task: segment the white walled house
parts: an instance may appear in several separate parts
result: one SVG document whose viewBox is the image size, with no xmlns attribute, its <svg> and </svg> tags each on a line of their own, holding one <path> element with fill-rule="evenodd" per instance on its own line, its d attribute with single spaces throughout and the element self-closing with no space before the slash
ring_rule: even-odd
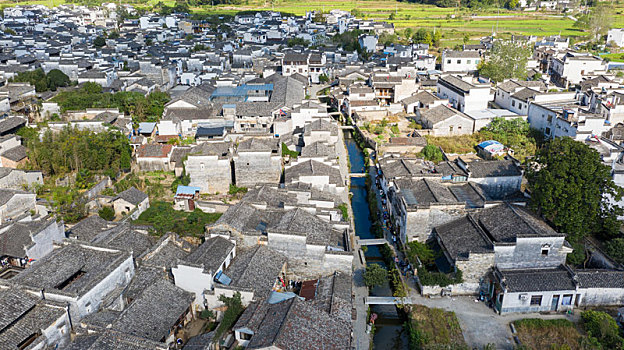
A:
<svg viewBox="0 0 624 350">
<path fill-rule="evenodd" d="M 131 252 L 80 243 L 72 243 L 65 241 L 63 246 L 57 249 L 13 278 L 12 282 L 36 293 L 43 299 L 64 303 L 69 306 L 69 312 L 73 322 L 77 322 L 82 318 L 97 311 L 103 301 L 114 289 L 128 285 L 134 275 L 134 261 Z"/>
<path fill-rule="evenodd" d="M 584 77 L 592 77 L 598 75 L 607 73 L 607 63 L 599 57 L 586 54 L 567 53 L 563 58 L 553 58 L 551 65 L 551 80 L 559 86 L 566 88 L 572 85 L 580 84 Z"/>
<path fill-rule="evenodd" d="M 466 111 L 481 110 L 486 109 L 490 101 L 492 101 L 493 97 L 490 93 L 491 89 L 489 84 L 475 84 L 466 81 L 456 76 L 449 75 L 438 78 L 437 87 L 437 96 L 442 99 L 447 99 L 451 104 L 455 108 L 462 112 Z"/>
<path fill-rule="evenodd" d="M 233 259 L 236 255 L 236 244 L 227 239 L 220 236 L 215 236 L 206 240 L 203 244 L 177 264 L 172 270 L 176 286 L 195 294 L 195 299 L 193 303 L 193 308 L 198 311 L 205 309 L 205 291 L 213 291 L 215 283 L 216 276 L 228 267 Z"/>
<path fill-rule="evenodd" d="M 475 72 L 479 63 L 481 59 L 479 52 L 475 51 L 459 51 L 445 50 L 442 55 L 442 62 L 441 67 L 443 72 L 462 72 L 466 73 Z"/>
<path fill-rule="evenodd" d="M 613 28 L 608 31 L 606 43 L 609 45 L 613 43 L 618 46 L 620 47 L 624 47 L 624 28 Z"/>
</svg>

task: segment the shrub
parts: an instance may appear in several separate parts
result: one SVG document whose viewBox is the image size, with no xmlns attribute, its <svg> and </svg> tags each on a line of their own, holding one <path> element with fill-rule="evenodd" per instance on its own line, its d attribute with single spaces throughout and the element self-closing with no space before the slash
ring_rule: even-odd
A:
<svg viewBox="0 0 624 350">
<path fill-rule="evenodd" d="M 440 272 L 432 272 L 428 271 L 424 268 L 420 268 L 418 271 L 418 276 L 421 284 L 425 286 L 437 286 L 444 287 L 455 284 L 463 283 L 463 274 L 461 270 L 457 269 L 454 275 L 447 274 Z"/>
<path fill-rule="evenodd" d="M 228 193 L 231 195 L 235 195 L 240 193 L 243 194 L 247 193 L 248 189 L 245 187 L 239 187 L 235 185 L 231 184 L 230 185 Z"/>
<path fill-rule="evenodd" d="M 435 253 L 430 247 L 423 243 L 416 241 L 412 241 L 407 244 L 407 256 L 409 260 L 412 264 L 416 264 L 419 259 L 422 264 L 427 265 L 432 264 L 434 261 Z"/>
<path fill-rule="evenodd" d="M 219 296 L 219 301 L 223 302 L 227 308 L 220 323 L 215 332 L 215 339 L 219 339 L 224 333 L 232 327 L 244 309 L 242 304 L 240 292 L 236 292 L 233 297 L 227 297 L 223 295 Z"/>
<path fill-rule="evenodd" d="M 443 154 L 441 150 L 437 146 L 433 145 L 427 145 L 421 150 L 420 154 L 424 159 L 437 163 L 443 161 Z"/>
<path fill-rule="evenodd" d="M 285 143 L 282 143 L 282 155 L 283 157 L 287 156 L 291 156 L 289 157 L 292 158 L 296 159 L 299 155 L 299 153 L 295 151 L 290 150 Z"/>
<path fill-rule="evenodd" d="M 112 221 L 115 217 L 115 213 L 113 209 L 112 208 L 107 206 L 108 207 L 104 207 L 98 211 L 98 215 L 103 219 L 108 221 Z"/>
<path fill-rule="evenodd" d="M 349 217 L 348 212 L 348 208 L 346 203 L 339 204 L 337 208 L 341 211 L 342 217 L 344 221 L 348 221 Z"/>
</svg>

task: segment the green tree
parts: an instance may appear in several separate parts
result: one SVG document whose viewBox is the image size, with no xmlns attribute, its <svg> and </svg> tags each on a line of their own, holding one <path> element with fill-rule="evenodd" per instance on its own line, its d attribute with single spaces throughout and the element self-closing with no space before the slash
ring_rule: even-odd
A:
<svg viewBox="0 0 624 350">
<path fill-rule="evenodd" d="M 582 143 L 567 137 L 563 137 L 550 141 L 538 152 L 534 161 L 528 166 L 527 173 L 528 182 L 531 193 L 531 206 L 535 209 L 556 227 L 559 231 L 567 234 L 569 242 L 574 243 L 580 242 L 582 238 L 588 234 L 600 232 L 613 227 L 604 227 L 603 221 L 613 216 L 617 217 L 622 212 L 621 208 L 611 206 L 606 198 L 610 197 L 616 201 L 620 200 L 622 196 L 622 189 L 613 182 L 610 167 L 602 163 L 600 155 L 597 151 Z M 610 236 L 614 236 L 612 232 L 606 232 Z"/>
<path fill-rule="evenodd" d="M 465 45 L 469 42 L 470 38 L 469 34 L 468 33 L 464 33 L 463 38 L 463 44 Z"/>
<path fill-rule="evenodd" d="M 420 28 L 415 32 L 413 37 L 413 41 L 416 43 L 432 45 L 432 37 L 431 32 L 424 28 Z"/>
<path fill-rule="evenodd" d="M 108 221 L 112 221 L 115 217 L 115 213 L 113 209 L 110 207 L 106 206 L 104 207 L 98 211 L 98 215 L 103 219 Z"/>
<path fill-rule="evenodd" d="M 366 266 L 366 270 L 364 274 L 364 281 L 366 286 L 371 287 L 381 285 L 385 283 L 387 279 L 387 270 L 378 264 L 371 263 Z"/>
<path fill-rule="evenodd" d="M 525 79 L 527 75 L 527 63 L 532 51 L 529 47 L 510 42 L 497 41 L 494 45 L 490 57 L 486 60 L 481 62 L 478 67 L 479 75 L 487 77 L 493 81 L 500 82 L 506 79 L 514 78 L 521 79 Z"/>
<path fill-rule="evenodd" d="M 215 331 L 215 339 L 219 339 L 223 334 L 232 327 L 240 315 L 244 310 L 242 303 L 241 296 L 240 292 L 237 291 L 232 297 L 227 297 L 224 295 L 219 296 L 218 300 L 224 303 L 227 308 L 219 325 Z"/>
<path fill-rule="evenodd" d="M 69 77 L 61 71 L 57 69 L 52 69 L 47 75 L 47 80 L 48 84 L 47 84 L 50 90 L 55 91 L 59 87 L 64 87 L 68 86 L 71 82 Z"/>
<path fill-rule="evenodd" d="M 441 42 L 442 34 L 440 30 L 438 29 L 439 30 L 434 30 L 434 32 L 432 35 L 432 42 L 435 47 L 439 47 Z"/>
<path fill-rule="evenodd" d="M 603 349 L 624 349 L 624 340 L 620 335 L 620 329 L 613 317 L 604 312 L 589 310 L 582 312 L 581 317 L 583 323 L 583 327 L 589 336 L 597 339 Z"/>
<path fill-rule="evenodd" d="M 612 259 L 619 263 L 624 263 L 624 238 L 614 238 L 606 243 L 606 251 Z"/>
<path fill-rule="evenodd" d="M 416 264 L 419 259 L 423 265 L 428 265 L 433 264 L 435 256 L 434 252 L 427 244 L 416 241 L 412 241 L 407 244 L 407 255 L 409 260 L 412 264 Z"/>
<path fill-rule="evenodd" d="M 437 163 L 441 162 L 443 159 L 443 155 L 441 151 L 438 146 L 432 145 L 427 145 L 421 150 L 420 154 L 424 159 Z"/>
<path fill-rule="evenodd" d="M 106 41 L 104 37 L 100 36 L 98 36 L 94 41 L 94 47 L 99 48 L 100 48 L 106 45 Z"/>
<path fill-rule="evenodd" d="M 590 34 L 592 38 L 598 38 L 606 34 L 611 27 L 613 23 L 613 9 L 608 5 L 603 3 L 598 5 L 594 7 L 589 16 L 587 25 Z"/>
</svg>

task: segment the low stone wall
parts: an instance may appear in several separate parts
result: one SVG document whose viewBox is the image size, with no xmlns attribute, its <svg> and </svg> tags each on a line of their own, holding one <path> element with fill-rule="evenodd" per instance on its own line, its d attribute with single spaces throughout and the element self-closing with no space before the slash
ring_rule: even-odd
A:
<svg viewBox="0 0 624 350">
<path fill-rule="evenodd" d="M 479 283 L 464 283 L 446 286 L 447 287 L 435 286 L 423 286 L 418 282 L 421 291 L 421 295 L 426 296 L 442 296 L 442 290 L 450 290 L 452 295 L 478 295 L 479 291 Z"/>
</svg>

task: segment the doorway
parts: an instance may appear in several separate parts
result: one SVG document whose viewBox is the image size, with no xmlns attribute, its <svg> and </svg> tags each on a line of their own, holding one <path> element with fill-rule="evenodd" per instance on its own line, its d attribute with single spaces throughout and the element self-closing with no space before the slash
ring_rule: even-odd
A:
<svg viewBox="0 0 624 350">
<path fill-rule="evenodd" d="M 559 302 L 559 295 L 554 295 L 552 299 L 551 306 L 551 311 L 557 311 L 558 306 Z"/>
</svg>

